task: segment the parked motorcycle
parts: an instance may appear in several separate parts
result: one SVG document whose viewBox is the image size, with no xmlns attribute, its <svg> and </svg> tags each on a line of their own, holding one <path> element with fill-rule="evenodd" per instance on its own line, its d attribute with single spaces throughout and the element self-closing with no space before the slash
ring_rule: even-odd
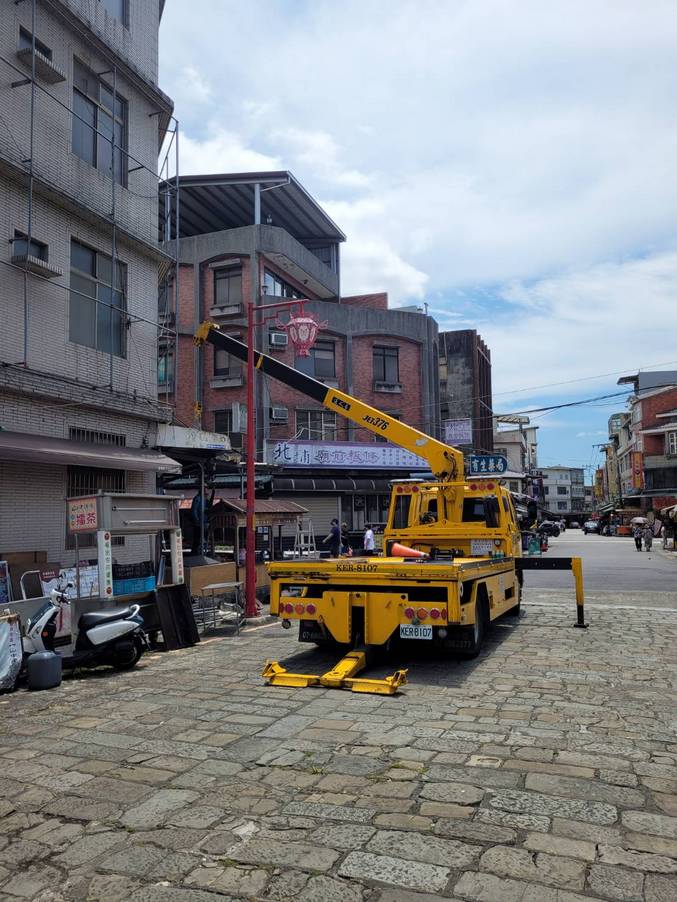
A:
<svg viewBox="0 0 677 902">
<path fill-rule="evenodd" d="M 51 651 L 61 655 L 63 668 L 92 667 L 108 665 L 118 670 L 129 670 L 135 667 L 148 645 L 139 606 L 134 605 L 124 608 L 82 614 L 79 619 L 77 636 L 74 643 L 71 635 L 56 640 L 57 617 L 63 606 L 71 604 L 65 589 L 55 588 L 50 594 L 50 599 L 27 621 L 25 638 L 23 643 L 25 656 L 42 651 Z M 69 582 L 67 588 L 73 587 Z"/>
</svg>

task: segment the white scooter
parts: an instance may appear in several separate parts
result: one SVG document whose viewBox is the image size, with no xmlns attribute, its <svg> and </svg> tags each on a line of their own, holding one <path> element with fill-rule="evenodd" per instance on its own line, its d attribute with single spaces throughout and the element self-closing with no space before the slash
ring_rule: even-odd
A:
<svg viewBox="0 0 677 902">
<path fill-rule="evenodd" d="M 77 637 L 73 644 L 72 635 L 56 638 L 57 618 L 62 606 L 71 604 L 64 589 L 56 588 L 50 592 L 50 598 L 27 622 L 23 645 L 25 656 L 42 651 L 52 651 L 61 655 L 63 668 L 92 667 L 109 665 L 119 670 L 129 670 L 135 667 L 148 645 L 143 628 L 143 619 L 136 604 L 123 609 L 115 609 L 82 614 L 79 619 Z M 70 582 L 67 588 L 73 587 Z"/>
</svg>

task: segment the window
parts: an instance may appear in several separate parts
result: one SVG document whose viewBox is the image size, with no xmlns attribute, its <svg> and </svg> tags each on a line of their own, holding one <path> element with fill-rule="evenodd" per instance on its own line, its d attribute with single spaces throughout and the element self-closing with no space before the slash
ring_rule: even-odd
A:
<svg viewBox="0 0 677 902">
<path fill-rule="evenodd" d="M 295 368 L 301 372 L 319 379 L 334 379 L 336 374 L 335 363 L 335 342 L 327 340 L 318 340 L 310 349 L 310 357 L 297 357 L 295 363 Z"/>
<path fill-rule="evenodd" d="M 322 410 L 309 410 L 296 409 L 296 421 L 297 439 L 336 441 L 336 414 Z"/>
<path fill-rule="evenodd" d="M 677 455 L 677 431 L 673 432 L 666 433 L 666 446 L 667 454 L 672 455 Z"/>
<path fill-rule="evenodd" d="M 28 237 L 25 233 L 15 230 L 12 245 L 12 257 L 32 256 L 46 262 L 48 259 L 48 245 L 33 238 L 29 242 Z"/>
<path fill-rule="evenodd" d="M 118 93 L 114 100 L 112 89 L 96 75 L 74 60 L 73 116 L 72 137 L 73 152 L 82 159 L 102 171 L 112 175 L 119 184 L 126 184 L 127 168 L 126 143 L 127 135 L 127 103 Z"/>
<path fill-rule="evenodd" d="M 268 270 L 264 270 L 263 293 L 269 296 L 295 298 L 301 298 L 304 296 L 296 290 L 293 286 Z"/>
<path fill-rule="evenodd" d="M 215 349 L 214 356 L 214 376 L 224 378 L 240 378 L 242 375 L 242 361 L 222 349 Z"/>
<path fill-rule="evenodd" d="M 567 488 L 564 486 L 557 486 L 557 494 L 560 495 L 567 495 L 568 493 Z"/>
<path fill-rule="evenodd" d="M 77 427 L 69 427 L 69 439 L 73 441 L 77 441 L 100 445 L 115 445 L 119 447 L 126 447 L 126 436 L 123 434 L 113 434 L 100 431 Z"/>
<path fill-rule="evenodd" d="M 467 498 L 463 500 L 463 505 L 462 522 L 485 522 L 485 507 L 483 498 Z"/>
<path fill-rule="evenodd" d="M 374 346 L 373 351 L 373 362 L 374 382 L 399 383 L 399 349 L 395 347 Z"/>
<path fill-rule="evenodd" d="M 71 242 L 71 260 L 69 334 L 70 341 L 121 357 L 125 355 L 126 299 L 126 265 L 116 260 L 115 275 L 113 276 L 111 257 L 80 244 L 74 238 Z"/>
<path fill-rule="evenodd" d="M 557 501 L 557 510 L 563 511 L 567 510 L 567 506 L 566 502 Z"/>
<path fill-rule="evenodd" d="M 67 497 L 76 497 L 94 495 L 100 491 L 112 493 L 126 493 L 126 474 L 124 470 L 119 470 L 72 466 L 68 466 L 67 471 Z M 96 533 L 88 533 L 79 535 L 78 542 L 79 549 L 96 546 Z M 74 549 L 76 544 L 74 535 L 66 534 L 66 549 Z M 73 427 L 69 430 L 70 438 L 74 438 L 74 434 L 79 433 L 88 434 L 91 430 L 80 430 Z M 124 537 L 112 537 L 112 545 L 124 545 Z M 92 436 L 105 435 L 102 433 L 90 432 Z M 103 442 L 95 441 L 95 445 Z"/>
<path fill-rule="evenodd" d="M 232 410 L 224 410 L 214 411 L 214 431 L 218 433 L 227 434 L 231 433 L 233 431 L 232 426 L 233 421 L 232 414 Z"/>
<path fill-rule="evenodd" d="M 214 273 L 214 306 L 229 306 L 240 305 L 242 302 L 242 266 L 234 266 L 215 270 Z"/>
<path fill-rule="evenodd" d="M 547 486 L 544 486 L 544 494 L 547 495 L 549 494 L 549 486 L 545 485 Z"/>
<path fill-rule="evenodd" d="M 124 25 L 126 26 L 128 22 L 128 17 L 127 0 L 99 0 L 108 14 L 117 19 Z"/>
<path fill-rule="evenodd" d="M 19 50 L 32 49 L 32 33 L 21 26 L 19 34 Z M 52 51 L 49 47 L 35 37 L 35 47 L 36 51 L 48 59 L 52 61 Z"/>
<path fill-rule="evenodd" d="M 166 345 L 160 345 L 158 357 L 158 370 L 157 374 L 158 382 L 159 389 L 172 389 L 174 380 L 174 350 Z"/>
</svg>

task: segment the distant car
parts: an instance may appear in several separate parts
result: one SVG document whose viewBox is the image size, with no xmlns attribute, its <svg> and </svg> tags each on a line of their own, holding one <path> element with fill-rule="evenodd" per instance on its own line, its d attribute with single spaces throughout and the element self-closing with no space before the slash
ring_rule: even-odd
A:
<svg viewBox="0 0 677 902">
<path fill-rule="evenodd" d="M 591 533 L 598 533 L 599 529 L 599 522 L 590 520 L 583 523 L 583 528 L 584 534 Z"/>
<path fill-rule="evenodd" d="M 552 521 L 543 521 L 538 527 L 538 531 L 542 534 L 549 536 L 558 537 L 560 534 L 560 528 L 558 524 Z"/>
<path fill-rule="evenodd" d="M 580 524 L 576 521 L 574 521 L 570 523 L 569 528 L 573 528 L 576 529 L 580 528 Z"/>
</svg>

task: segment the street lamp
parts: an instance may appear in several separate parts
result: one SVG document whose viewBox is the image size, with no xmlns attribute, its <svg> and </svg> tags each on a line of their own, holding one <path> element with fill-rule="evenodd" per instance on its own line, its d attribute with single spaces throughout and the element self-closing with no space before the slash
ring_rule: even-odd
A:
<svg viewBox="0 0 677 902">
<path fill-rule="evenodd" d="M 319 332 L 327 323 L 320 323 L 304 311 L 305 299 L 295 299 L 257 306 L 250 302 L 247 306 L 247 436 L 246 459 L 246 521 L 245 576 L 246 617 L 257 616 L 256 593 L 255 527 L 255 455 L 256 451 L 254 378 L 256 369 L 254 339 L 254 329 L 274 319 L 277 328 L 286 331 L 298 356 L 308 357 Z M 280 321 L 280 313 L 286 310 L 292 314 L 287 322 Z"/>
</svg>

